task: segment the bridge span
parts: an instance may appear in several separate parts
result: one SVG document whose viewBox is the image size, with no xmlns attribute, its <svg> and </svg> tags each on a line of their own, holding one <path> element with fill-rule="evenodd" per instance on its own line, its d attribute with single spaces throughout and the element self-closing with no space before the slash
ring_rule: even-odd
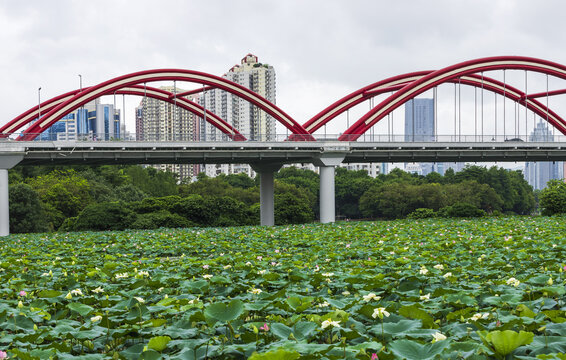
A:
<svg viewBox="0 0 566 360">
<path fill-rule="evenodd" d="M 341 163 L 388 162 L 499 162 L 532 161 L 566 161 L 566 142 L 524 142 L 520 141 L 482 142 L 350 142 L 332 140 L 298 142 L 195 142 L 59 141 L 0 141 L 0 236 L 9 235 L 9 211 L 8 170 L 17 164 L 28 165 L 63 165 L 160 164 L 172 163 L 193 164 L 246 163 L 251 165 L 260 177 L 260 211 L 261 225 L 274 225 L 274 175 L 284 164 L 303 163 L 312 163 L 320 168 L 320 221 L 326 223 L 335 221 L 334 168 Z"/>
</svg>

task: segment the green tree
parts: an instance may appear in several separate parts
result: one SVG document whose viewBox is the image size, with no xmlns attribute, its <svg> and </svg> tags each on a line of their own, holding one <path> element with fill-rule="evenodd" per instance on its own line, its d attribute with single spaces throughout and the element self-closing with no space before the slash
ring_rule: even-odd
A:
<svg viewBox="0 0 566 360">
<path fill-rule="evenodd" d="M 487 184 L 481 184 L 473 180 L 467 180 L 460 183 L 446 185 L 445 189 L 447 197 L 450 200 L 448 205 L 452 205 L 456 203 L 465 203 L 470 204 L 489 213 L 490 213 L 496 210 L 500 212 L 504 203 L 500 195 Z"/>
<path fill-rule="evenodd" d="M 93 201 L 90 193 L 91 187 L 87 180 L 73 170 L 60 171 L 56 170 L 44 175 L 32 179 L 28 179 L 28 183 L 38 194 L 43 204 L 49 219 L 54 229 L 58 228 L 65 218 L 77 216 L 78 213 Z"/>
<path fill-rule="evenodd" d="M 9 187 L 9 204 L 10 226 L 10 232 L 15 233 L 44 232 L 49 230 L 48 224 L 39 197 L 32 187 L 23 183 L 19 183 Z"/>
<path fill-rule="evenodd" d="M 337 214 L 349 219 L 358 219 L 362 217 L 362 214 L 359 208 L 359 203 L 360 197 L 376 182 L 364 170 L 356 171 L 350 171 L 344 168 L 338 167 L 336 168 L 335 187 L 335 197 L 337 212 Z"/>
<path fill-rule="evenodd" d="M 223 180 L 231 186 L 235 188 L 248 189 L 257 186 L 256 181 L 252 178 L 251 178 L 245 173 L 241 173 L 237 174 L 231 174 L 218 176 Z"/>
<path fill-rule="evenodd" d="M 561 214 L 566 213 L 566 183 L 560 180 L 550 180 L 547 184 L 546 188 L 540 191 L 540 203 L 541 211 L 543 215 L 548 215 Z"/>
<path fill-rule="evenodd" d="M 170 172 L 159 171 L 152 167 L 143 168 L 139 166 L 132 166 L 125 169 L 125 173 L 128 178 L 128 183 L 138 188 L 148 195 L 158 197 L 178 194 L 177 179 L 176 175 Z"/>
<path fill-rule="evenodd" d="M 401 182 L 391 182 L 372 186 L 364 193 L 360 199 L 359 207 L 363 215 L 368 218 L 396 218 L 405 216 L 421 206 L 411 206 L 412 201 L 419 203 L 418 199 L 412 199 L 414 192 L 414 186 Z"/>
</svg>

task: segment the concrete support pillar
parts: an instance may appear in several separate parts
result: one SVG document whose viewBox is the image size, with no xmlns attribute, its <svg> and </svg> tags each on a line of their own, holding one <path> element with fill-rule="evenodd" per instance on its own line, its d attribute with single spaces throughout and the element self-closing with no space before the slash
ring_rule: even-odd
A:
<svg viewBox="0 0 566 360">
<path fill-rule="evenodd" d="M 9 235 L 10 231 L 9 222 L 9 191 L 8 170 L 17 164 L 23 159 L 23 155 L 0 154 L 0 236 L 5 236 Z"/>
<path fill-rule="evenodd" d="M 335 222 L 335 166 L 319 166 L 320 178 L 320 223 L 331 223 Z"/>
<path fill-rule="evenodd" d="M 274 173 L 269 171 L 264 171 L 259 174 L 260 178 L 260 225 L 271 226 L 275 225 L 274 216 Z"/>
<path fill-rule="evenodd" d="M 9 235 L 9 197 L 8 174 L 8 169 L 0 169 L 0 236 L 5 236 Z"/>
<path fill-rule="evenodd" d="M 253 170 L 257 173 L 260 178 L 260 225 L 265 226 L 271 226 L 275 225 L 274 212 L 274 173 L 278 171 L 282 166 L 282 164 L 251 164 Z"/>
<path fill-rule="evenodd" d="M 345 154 L 340 153 L 323 154 L 320 158 L 314 161 L 315 165 L 319 166 L 320 184 L 320 223 L 331 223 L 335 222 L 335 166 L 339 165 L 345 158 Z"/>
</svg>

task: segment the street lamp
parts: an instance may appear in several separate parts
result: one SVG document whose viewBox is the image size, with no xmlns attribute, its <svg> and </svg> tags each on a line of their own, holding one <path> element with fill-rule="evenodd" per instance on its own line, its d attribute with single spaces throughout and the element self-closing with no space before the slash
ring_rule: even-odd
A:
<svg viewBox="0 0 566 360">
<path fill-rule="evenodd" d="M 78 74 L 80 81 L 80 90 L 82 93 L 82 75 L 80 74 Z"/>
</svg>

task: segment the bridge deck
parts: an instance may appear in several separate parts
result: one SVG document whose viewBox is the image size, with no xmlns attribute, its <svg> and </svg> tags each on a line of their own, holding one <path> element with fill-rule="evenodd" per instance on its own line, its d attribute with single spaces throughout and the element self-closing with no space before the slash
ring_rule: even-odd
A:
<svg viewBox="0 0 566 360">
<path fill-rule="evenodd" d="M 35 141 L 28 142 L 0 141 L 0 155 L 23 154 L 24 158 L 21 163 L 25 165 L 52 164 L 60 165 L 81 164 L 111 164 L 208 163 L 309 163 L 326 155 L 345 154 L 344 162 L 467 162 L 562 161 L 566 160 L 566 143 L 558 142 L 484 142 L 448 143 L 426 142 L 350 142 L 328 141 L 304 142 L 134 142 Z"/>
</svg>

